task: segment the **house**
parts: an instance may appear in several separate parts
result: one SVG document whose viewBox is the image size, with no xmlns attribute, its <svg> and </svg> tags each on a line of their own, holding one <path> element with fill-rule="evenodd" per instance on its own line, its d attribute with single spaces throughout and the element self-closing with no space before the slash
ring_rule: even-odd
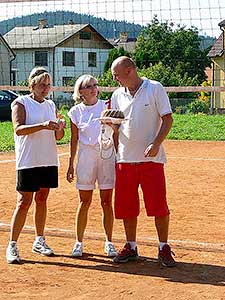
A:
<svg viewBox="0 0 225 300">
<path fill-rule="evenodd" d="M 212 61 L 212 68 L 213 72 L 212 77 L 212 85 L 214 86 L 218 86 L 225 87 L 225 20 L 224 20 L 218 24 L 221 28 L 222 32 L 219 37 L 215 42 L 208 54 Z M 220 111 L 225 111 L 225 92 L 213 92 L 213 109 L 216 109 Z"/>
<path fill-rule="evenodd" d="M 20 27 L 16 27 L 4 35 L 5 39 L 16 54 L 16 59 L 12 65 L 16 73 L 16 83 L 27 79 L 32 68 L 36 66 L 42 66 L 46 67 L 52 76 L 53 80 L 53 85 L 58 86 L 68 85 L 66 83 L 82 74 L 87 73 L 91 74 L 95 76 L 102 74 L 105 63 L 108 57 L 109 50 L 114 47 L 101 34 L 97 32 L 93 26 L 89 24 L 75 24 L 71 22 L 67 25 L 61 25 L 49 26 L 46 19 L 42 19 L 36 28 L 30 26 Z"/>
<path fill-rule="evenodd" d="M 119 38 L 117 39 L 109 39 L 109 41 L 114 47 L 118 49 L 122 47 L 127 51 L 130 52 L 134 52 L 135 50 L 137 39 L 138 38 L 133 38 L 128 36 L 128 32 L 120 32 Z"/>
<path fill-rule="evenodd" d="M 12 77 L 11 68 L 12 61 L 15 59 L 15 54 L 10 47 L 6 41 L 0 33 L 0 85 L 10 85 Z"/>
</svg>

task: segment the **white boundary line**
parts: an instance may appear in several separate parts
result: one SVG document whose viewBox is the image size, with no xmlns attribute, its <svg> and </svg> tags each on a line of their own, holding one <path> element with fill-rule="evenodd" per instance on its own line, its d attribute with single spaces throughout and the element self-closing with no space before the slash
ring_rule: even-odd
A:
<svg viewBox="0 0 225 300">
<path fill-rule="evenodd" d="M 201 242 L 190 240 L 172 240 L 172 239 L 168 241 L 174 246 L 178 248 L 182 248 L 201 251 L 212 252 L 216 252 L 225 251 L 225 244 L 224 244 Z M 50 236 L 70 238 L 74 238 L 75 234 L 73 230 L 58 228 L 45 228 L 46 233 L 50 235 Z M 141 237 L 137 239 L 138 243 L 145 245 L 158 245 L 158 239 L 153 237 Z M 105 240 L 104 234 L 99 233 L 95 232 L 88 232 L 88 230 L 85 234 L 85 238 L 92 240 Z M 10 224 L 0 222 L 0 231 L 10 231 Z M 32 226 L 24 226 L 23 233 L 34 233 L 36 229 Z M 122 235 L 118 235 L 114 234 L 115 237 L 114 240 L 122 243 L 123 241 Z"/>
<path fill-rule="evenodd" d="M 12 160 L 0 160 L 0 164 L 3 163 L 11 163 L 17 161 L 14 159 L 10 159 Z M 69 155 L 69 152 L 64 152 L 66 153 L 62 153 L 58 154 L 59 157 Z"/>
<path fill-rule="evenodd" d="M 225 161 L 225 158 L 210 158 L 194 157 L 185 157 L 179 156 L 181 157 L 177 156 L 176 157 L 174 156 L 167 156 L 168 159 L 176 159 L 191 160 L 196 160 L 211 161 Z"/>
<path fill-rule="evenodd" d="M 167 156 L 168 159 L 174 159 L 191 160 L 197 160 L 202 161 L 200 160 L 207 161 L 225 161 L 225 158 L 212 158 L 196 157 L 191 157 L 175 156 Z M 13 160 L 0 160 L 0 164 L 3 163 L 10 163 L 15 162 L 15 159 L 11 159 Z M 62 153 L 58 154 L 59 157 L 69 155 L 69 152 L 64 152 L 66 153 Z"/>
</svg>

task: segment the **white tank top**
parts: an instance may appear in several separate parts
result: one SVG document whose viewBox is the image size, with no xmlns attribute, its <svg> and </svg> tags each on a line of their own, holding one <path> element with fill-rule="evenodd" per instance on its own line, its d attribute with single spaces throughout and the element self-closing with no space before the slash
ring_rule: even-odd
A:
<svg viewBox="0 0 225 300">
<path fill-rule="evenodd" d="M 18 170 L 37 167 L 48 166 L 58 166 L 58 161 L 55 136 L 55 131 L 47 130 L 44 129 L 37 132 L 27 135 L 23 135 L 19 136 L 14 134 L 15 145 L 16 159 L 16 169 Z M 50 120 L 52 121 L 56 121 L 56 110 L 54 102 L 50 100 L 44 100 L 44 102 L 40 103 L 32 99 L 29 95 L 25 95 L 17 98 L 11 105 L 12 108 L 16 103 L 20 103 L 25 107 L 26 117 L 25 124 L 28 125 L 40 123 Z"/>
<path fill-rule="evenodd" d="M 77 127 L 79 131 L 79 142 L 86 145 L 92 145 L 90 146 L 97 145 L 99 142 L 99 138 L 101 126 L 99 119 L 102 111 L 106 109 L 106 102 L 103 100 L 98 99 L 98 100 L 95 104 L 90 106 L 86 105 L 82 102 L 72 107 L 68 113 L 68 115 L 71 120 Z"/>
</svg>

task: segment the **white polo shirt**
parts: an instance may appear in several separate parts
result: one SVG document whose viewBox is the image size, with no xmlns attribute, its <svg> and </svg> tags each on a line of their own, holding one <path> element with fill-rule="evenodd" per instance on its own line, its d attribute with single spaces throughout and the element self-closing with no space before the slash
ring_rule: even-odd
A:
<svg viewBox="0 0 225 300">
<path fill-rule="evenodd" d="M 162 144 L 160 147 L 158 154 L 154 157 L 144 157 L 144 152 L 148 145 L 153 142 L 161 126 L 162 121 L 161 117 L 172 112 L 169 99 L 164 88 L 159 82 L 143 78 L 144 80 L 139 89 L 133 97 L 128 93 L 124 87 L 119 88 L 112 94 L 111 103 L 112 108 L 122 110 L 127 120 L 122 123 L 119 129 L 119 143 L 117 157 L 117 162 L 124 163 L 140 162 L 151 161 L 161 163 L 166 163 L 166 157 Z"/>
</svg>

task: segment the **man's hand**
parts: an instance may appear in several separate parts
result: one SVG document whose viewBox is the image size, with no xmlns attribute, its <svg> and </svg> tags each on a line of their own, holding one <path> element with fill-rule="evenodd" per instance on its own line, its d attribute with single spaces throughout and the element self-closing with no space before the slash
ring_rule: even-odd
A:
<svg viewBox="0 0 225 300">
<path fill-rule="evenodd" d="M 152 157 L 156 156 L 159 151 L 159 147 L 160 147 L 159 145 L 151 144 L 145 149 L 144 154 L 144 156 L 147 157 Z"/>
</svg>

